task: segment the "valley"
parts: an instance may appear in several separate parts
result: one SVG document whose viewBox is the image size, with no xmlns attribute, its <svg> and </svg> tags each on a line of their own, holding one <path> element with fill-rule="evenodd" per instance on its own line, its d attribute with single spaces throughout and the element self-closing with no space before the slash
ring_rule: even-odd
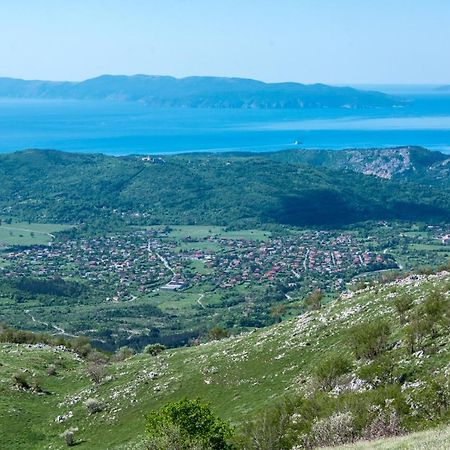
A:
<svg viewBox="0 0 450 450">
<path fill-rule="evenodd" d="M 396 274 L 401 271 L 446 265 L 450 254 L 450 246 L 444 242 L 450 231 L 449 226 L 381 222 L 360 224 L 341 230 L 311 230 L 286 228 L 277 232 L 258 230 L 229 230 L 215 226 L 155 226 L 89 237 L 56 234 L 48 245 L 7 246 L 0 254 L 0 276 L 3 282 L 0 292 L 2 300 L 1 321 L 19 328 L 70 336 L 87 336 L 103 348 L 112 349 L 125 345 L 140 349 L 148 343 L 160 342 L 170 346 L 179 346 L 206 337 L 208 330 L 218 326 L 235 333 L 255 327 L 262 327 L 299 314 L 307 309 L 306 300 L 315 290 L 323 293 L 323 302 L 328 302 L 350 286 L 368 279 Z M 14 221 L 7 219 L 12 224 L 5 227 L 17 227 Z"/>
</svg>

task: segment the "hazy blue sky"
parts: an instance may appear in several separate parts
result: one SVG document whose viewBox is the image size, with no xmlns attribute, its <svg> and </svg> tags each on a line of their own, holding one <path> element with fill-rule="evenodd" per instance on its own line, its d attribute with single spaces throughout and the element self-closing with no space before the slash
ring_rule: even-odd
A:
<svg viewBox="0 0 450 450">
<path fill-rule="evenodd" d="M 340 83 L 450 83 L 450 0 L 134 0 L 0 0 L 0 76 L 62 80 L 79 80 L 105 73 L 120 74 L 167 74 L 176 76 L 201 75 L 241 76 L 271 81 L 286 81 Z"/>
</svg>

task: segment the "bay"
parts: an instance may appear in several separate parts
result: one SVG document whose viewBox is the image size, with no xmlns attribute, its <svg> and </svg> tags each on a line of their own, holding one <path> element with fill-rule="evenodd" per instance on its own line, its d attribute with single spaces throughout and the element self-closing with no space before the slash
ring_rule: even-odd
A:
<svg viewBox="0 0 450 450">
<path fill-rule="evenodd" d="M 439 93 L 431 89 L 419 90 L 410 89 L 399 92 L 410 101 L 409 107 L 399 108 L 357 110 L 335 109 L 255 110 L 229 109 L 154 109 L 138 103 L 112 101 L 0 99 L 0 153 L 30 148 L 42 148 L 81 152 L 98 152 L 115 155 L 136 154 L 157 154 L 198 151 L 254 151 L 258 152 L 294 148 L 317 148 L 334 149 L 418 145 L 450 154 L 450 93 Z"/>
</svg>

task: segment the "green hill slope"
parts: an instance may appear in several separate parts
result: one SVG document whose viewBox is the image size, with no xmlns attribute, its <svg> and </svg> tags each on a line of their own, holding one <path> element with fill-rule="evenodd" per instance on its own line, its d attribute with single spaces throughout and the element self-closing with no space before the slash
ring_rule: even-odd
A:
<svg viewBox="0 0 450 450">
<path fill-rule="evenodd" d="M 178 155 L 161 158 L 120 157 L 30 150 L 0 156 L 0 211 L 27 219 L 71 223 L 104 221 L 109 227 L 116 223 L 151 224 L 159 223 L 186 224 L 230 225 L 249 228 L 262 224 L 281 224 L 301 226 L 334 226 L 366 220 L 396 219 L 413 220 L 450 220 L 450 192 L 447 187 L 426 188 L 414 183 L 402 183 L 354 173 L 273 160 L 260 155 Z"/>
<path fill-rule="evenodd" d="M 449 373 L 450 347 L 446 322 L 437 322 L 413 344 L 417 347 L 410 351 L 407 331 L 419 314 L 424 318 L 429 314 L 427 301 L 436 291 L 441 299 L 439 317 L 448 321 L 450 273 L 443 272 L 433 275 L 412 276 L 383 286 L 376 285 L 342 297 L 319 311 L 313 311 L 272 327 L 193 347 L 165 351 L 156 356 L 142 354 L 104 365 L 104 375 L 99 383 L 93 383 L 88 375 L 89 362 L 64 349 L 41 345 L 23 345 L 3 343 L 0 347 L 0 447 L 22 449 L 64 448 L 59 433 L 70 427 L 78 427 L 79 448 L 93 449 L 138 448 L 142 439 L 145 413 L 167 402 L 184 397 L 200 397 L 210 402 L 215 413 L 239 426 L 243 421 L 257 416 L 284 396 L 294 399 L 311 391 L 317 382 L 317 369 L 331 352 L 352 360 L 352 367 L 346 375 L 337 379 L 332 390 L 318 390 L 312 397 L 317 404 L 312 413 L 317 418 L 325 417 L 334 411 L 346 408 L 352 410 L 359 404 L 367 416 L 368 405 L 383 405 L 392 398 L 405 430 L 428 427 L 449 420 L 449 409 L 435 407 L 433 395 L 442 387 L 445 391 Z M 376 323 L 384 318 L 390 329 L 382 352 L 393 372 L 383 369 L 382 374 L 393 379 L 382 382 L 377 378 L 377 364 L 382 366 L 385 360 L 374 357 L 357 359 L 349 332 L 355 325 Z M 396 300 L 406 295 L 414 302 L 401 321 L 394 307 Z M 89 415 L 83 403 L 89 398 L 95 398 L 103 404 L 103 411 Z M 23 375 L 31 388 L 20 389 L 14 386 L 13 377 L 19 373 Z M 57 374 L 47 375 L 50 364 L 55 366 Z M 42 392 L 33 389 L 33 381 L 38 382 Z M 437 388 L 431 380 L 440 380 Z"/>
</svg>

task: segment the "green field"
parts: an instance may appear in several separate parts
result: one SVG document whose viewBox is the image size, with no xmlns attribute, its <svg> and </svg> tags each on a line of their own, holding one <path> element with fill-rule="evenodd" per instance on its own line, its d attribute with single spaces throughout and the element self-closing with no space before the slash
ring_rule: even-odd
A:
<svg viewBox="0 0 450 450">
<path fill-rule="evenodd" d="M 45 245 L 52 241 L 55 233 L 69 229 L 71 225 L 56 224 L 52 224 L 25 222 L 13 220 L 8 224 L 3 219 L 0 228 L 0 245 L 8 246 L 17 245 Z"/>
<path fill-rule="evenodd" d="M 431 251 L 446 252 L 450 254 L 450 246 L 446 245 L 436 244 L 412 244 L 411 247 L 412 248 L 416 250 L 429 251 Z"/>
<path fill-rule="evenodd" d="M 256 229 L 240 230 L 227 230 L 223 227 L 217 226 L 192 225 L 187 226 L 173 225 L 167 225 L 170 229 L 169 237 L 175 239 L 181 239 L 189 237 L 193 239 L 201 239 L 213 236 L 225 239 L 237 239 L 260 240 L 264 240 L 270 237 L 270 233 L 265 231 Z M 158 229 L 165 228 L 165 226 L 153 226 L 144 228 L 148 229 Z"/>
</svg>

